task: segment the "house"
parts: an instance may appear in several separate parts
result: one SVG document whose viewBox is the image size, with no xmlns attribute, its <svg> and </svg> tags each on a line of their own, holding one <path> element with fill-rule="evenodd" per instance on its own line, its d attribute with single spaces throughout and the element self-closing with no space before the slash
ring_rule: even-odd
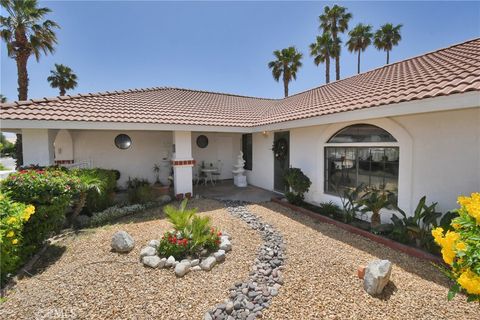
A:
<svg viewBox="0 0 480 320">
<path fill-rule="evenodd" d="M 268 99 L 174 88 L 156 88 L 98 93 L 14 102 L 1 105 L 1 130 L 20 132 L 23 138 L 24 164 L 86 163 L 98 167 L 118 169 L 121 173 L 120 183 L 124 183 L 130 176 L 153 179 L 152 166 L 162 160 L 173 165 L 176 194 L 192 192 L 192 168 L 197 162 L 214 163 L 219 160 L 223 165 L 221 179 L 232 178 L 231 168 L 240 150 L 244 151 L 248 181 L 251 185 L 284 193 L 283 171 L 290 166 L 301 168 L 313 182 L 306 199 L 312 202 L 339 201 L 335 190 L 361 183 L 383 186 L 398 193 L 398 205 L 409 213 L 424 194 L 429 201 L 438 201 L 438 209 L 445 211 L 456 207 L 456 196 L 480 190 L 480 38 L 382 67 L 281 99 Z"/>
</svg>

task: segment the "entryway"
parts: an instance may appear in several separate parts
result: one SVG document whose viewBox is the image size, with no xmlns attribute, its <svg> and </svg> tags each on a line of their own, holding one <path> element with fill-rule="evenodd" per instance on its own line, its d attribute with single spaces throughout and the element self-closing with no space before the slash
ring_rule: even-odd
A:
<svg viewBox="0 0 480 320">
<path fill-rule="evenodd" d="M 289 159 L 289 131 L 283 131 L 279 132 L 274 132 L 274 150 L 273 154 L 274 158 L 274 191 L 284 194 L 288 190 L 284 178 L 285 171 L 289 168 L 290 164 Z"/>
</svg>

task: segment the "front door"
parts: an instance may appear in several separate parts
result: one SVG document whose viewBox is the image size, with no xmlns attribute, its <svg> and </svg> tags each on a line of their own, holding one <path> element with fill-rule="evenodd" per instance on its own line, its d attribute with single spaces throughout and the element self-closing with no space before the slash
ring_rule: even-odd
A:
<svg viewBox="0 0 480 320">
<path fill-rule="evenodd" d="M 274 150 L 273 154 L 274 158 L 274 190 L 281 193 L 288 191 L 284 178 L 285 171 L 289 168 L 289 154 L 290 150 L 289 145 L 289 131 L 283 131 L 281 132 L 274 132 Z"/>
</svg>

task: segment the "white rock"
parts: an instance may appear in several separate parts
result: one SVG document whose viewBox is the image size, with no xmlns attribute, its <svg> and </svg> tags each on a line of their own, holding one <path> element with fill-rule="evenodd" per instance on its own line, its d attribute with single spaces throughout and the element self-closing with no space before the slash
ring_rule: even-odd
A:
<svg viewBox="0 0 480 320">
<path fill-rule="evenodd" d="M 202 260 L 201 264 L 200 262 L 200 268 L 201 266 L 202 270 L 210 271 L 215 265 L 216 264 L 216 260 L 215 257 L 210 256 Z"/>
<path fill-rule="evenodd" d="M 156 249 L 150 246 L 145 246 L 147 247 L 142 248 L 140 252 L 140 258 L 144 257 L 145 256 L 152 256 L 156 255 Z"/>
<path fill-rule="evenodd" d="M 184 262 L 186 263 L 178 263 L 175 268 L 175 272 L 176 276 L 181 277 L 182 277 L 187 273 L 190 271 L 190 263 Z"/>
<path fill-rule="evenodd" d="M 154 268 L 160 267 L 161 263 L 161 259 L 157 256 L 156 255 L 154 256 L 144 256 L 142 259 L 143 264 L 149 267 Z"/>
<path fill-rule="evenodd" d="M 191 265 L 192 267 L 197 266 L 199 265 L 200 261 L 199 259 L 193 259 L 195 260 L 191 260 Z"/>
<path fill-rule="evenodd" d="M 203 269 L 198 265 L 194 266 L 193 266 L 189 269 L 192 271 L 200 271 Z"/>
<path fill-rule="evenodd" d="M 170 268 L 168 267 L 173 267 L 175 264 L 175 258 L 172 256 L 171 256 L 166 260 L 165 267 Z"/>
<path fill-rule="evenodd" d="M 226 238 L 222 238 L 221 241 L 219 248 L 220 249 L 225 251 L 226 252 L 230 251 L 232 248 L 231 242 Z"/>
<path fill-rule="evenodd" d="M 161 258 L 160 263 L 158 266 L 158 268 L 162 268 L 166 266 L 165 265 L 167 260 L 166 258 Z"/>
<path fill-rule="evenodd" d="M 111 243 L 111 247 L 113 251 L 120 252 L 130 252 L 134 247 L 135 243 L 133 238 L 125 231 L 118 231 L 113 235 Z"/>
<path fill-rule="evenodd" d="M 160 241 L 158 240 L 151 240 L 150 242 L 149 240 L 148 246 L 153 247 L 153 248 L 157 249 L 160 244 Z"/>
<path fill-rule="evenodd" d="M 363 285 L 366 292 L 373 296 L 381 294 L 384 288 L 389 281 L 391 273 L 392 267 L 392 263 L 388 260 L 376 260 L 369 263 L 365 269 L 364 281 Z"/>
<path fill-rule="evenodd" d="M 214 256 L 217 262 L 220 262 L 218 263 L 225 261 L 226 256 L 225 255 L 225 251 L 223 250 L 218 250 L 218 251 L 214 253 Z"/>
<path fill-rule="evenodd" d="M 223 232 L 222 230 L 222 236 L 220 237 L 224 237 L 228 240 L 231 240 L 231 238 L 230 234 L 226 233 L 228 232 Z"/>
</svg>

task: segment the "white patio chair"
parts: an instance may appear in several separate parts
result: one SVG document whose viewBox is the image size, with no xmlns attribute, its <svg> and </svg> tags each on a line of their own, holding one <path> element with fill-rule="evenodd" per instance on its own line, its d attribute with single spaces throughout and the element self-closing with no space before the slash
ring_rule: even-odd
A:
<svg viewBox="0 0 480 320">
<path fill-rule="evenodd" d="M 198 185 L 199 184 L 201 179 L 203 179 L 200 168 L 198 165 L 194 165 L 192 168 L 193 172 L 193 176 L 194 184 Z"/>
<path fill-rule="evenodd" d="M 223 166 L 223 162 L 220 160 L 218 160 L 217 167 L 217 171 L 212 173 L 212 177 L 213 177 L 215 183 L 218 182 L 220 177 L 222 173 Z"/>
</svg>

